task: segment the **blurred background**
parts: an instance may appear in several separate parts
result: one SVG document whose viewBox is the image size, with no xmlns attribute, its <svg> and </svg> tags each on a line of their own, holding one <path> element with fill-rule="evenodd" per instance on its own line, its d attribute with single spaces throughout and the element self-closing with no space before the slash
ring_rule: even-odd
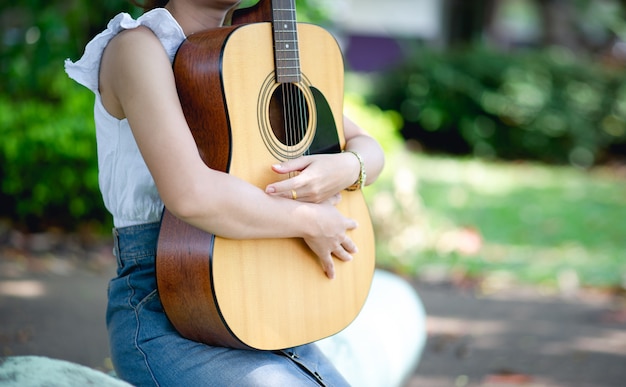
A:
<svg viewBox="0 0 626 387">
<path fill-rule="evenodd" d="M 298 0 L 299 20 L 322 24 L 334 34 L 344 51 L 346 62 L 346 107 L 349 113 L 380 140 L 388 154 L 388 165 L 379 183 L 365 191 L 377 230 L 380 265 L 420 278 L 452 278 L 476 281 L 488 286 L 518 281 L 568 289 L 587 285 L 621 291 L 626 281 L 624 250 L 626 126 L 626 24 L 624 20 L 626 2 L 610 0 L 441 0 Z M 97 2 L 78 0 L 57 1 L 23 0 L 0 3 L 0 203 L 2 243 L 28 249 L 28 235 L 46 233 L 53 244 L 55 234 L 72 233 L 89 240 L 92 235 L 108 234 L 112 221 L 103 207 L 97 184 L 96 149 L 92 114 L 93 94 L 65 77 L 62 60 L 79 58 L 86 44 L 117 12 L 141 13 L 124 0 Z"/>
<path fill-rule="evenodd" d="M 626 0 L 296 0 L 300 21 L 319 23 L 335 35 L 345 54 L 346 112 L 381 141 L 387 156 L 387 166 L 376 185 L 364 189 L 376 232 L 379 266 L 403 275 L 418 288 L 429 313 L 429 346 L 412 385 L 466 386 L 494 375 L 509 385 L 541 385 L 515 372 L 554 376 L 568 386 L 618 386 L 624 379 L 623 359 L 626 352 L 626 259 Z M 0 304 L 11 317 L 30 297 L 46 303 L 53 290 L 34 292 L 10 279 L 31 278 L 48 262 L 49 272 L 75 276 L 69 265 L 111 268 L 110 239 L 111 218 L 104 208 L 98 188 L 95 135 L 92 115 L 94 95 L 65 76 L 62 61 L 79 59 L 87 42 L 118 12 L 141 13 L 126 0 L 0 1 L 0 279 Z M 51 352 L 33 350 L 36 341 L 61 335 L 37 333 L 39 315 L 62 321 L 35 302 L 34 316 L 11 322 L 0 336 L 3 353 L 42 353 L 82 362 L 83 351 L 72 358 L 75 344 L 40 344 Z M 72 281 L 61 279 L 70 294 L 92 294 L 74 289 Z M 102 326 L 103 343 L 90 366 L 107 354 Z M 528 298 L 528 293 L 511 289 L 529 289 L 549 301 Z M 98 286 L 98 302 L 83 300 L 97 309 L 105 302 Z M 60 302 L 72 298 L 61 292 Z M 84 307 L 72 307 L 72 315 Z"/>
</svg>

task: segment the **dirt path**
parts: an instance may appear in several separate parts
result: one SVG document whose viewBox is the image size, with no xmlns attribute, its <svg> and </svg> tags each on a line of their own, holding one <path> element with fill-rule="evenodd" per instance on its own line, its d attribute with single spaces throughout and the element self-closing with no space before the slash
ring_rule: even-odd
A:
<svg viewBox="0 0 626 387">
<path fill-rule="evenodd" d="M 474 289 L 463 290 L 449 285 L 420 283 L 415 285 L 427 309 L 429 340 L 420 364 L 407 386 L 448 387 L 480 386 L 615 387 L 626 385 L 626 323 L 621 315 L 612 313 L 617 299 L 601 295 L 587 294 L 568 299 L 556 296 L 543 296 L 534 290 L 511 290 L 488 296 L 477 297 Z M 0 350 L 2 355 L 38 355 L 67 360 L 105 371 L 111 370 L 104 321 L 107 283 L 114 272 L 114 262 L 110 257 L 110 251 L 106 246 L 90 258 L 87 264 L 45 255 L 37 259 L 0 257 Z"/>
</svg>

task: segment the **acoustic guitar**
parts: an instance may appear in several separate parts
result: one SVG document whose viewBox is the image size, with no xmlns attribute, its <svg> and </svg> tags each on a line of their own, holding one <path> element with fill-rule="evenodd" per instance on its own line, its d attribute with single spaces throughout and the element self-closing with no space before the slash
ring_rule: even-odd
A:
<svg viewBox="0 0 626 387">
<path fill-rule="evenodd" d="M 181 45 L 175 57 L 174 70 L 179 97 L 201 157 L 208 167 L 234 175 L 262 188 L 280 178 L 268 168 L 271 164 L 309 154 L 341 152 L 345 142 L 343 131 L 343 58 L 336 41 L 326 30 L 314 25 L 297 23 L 294 0 L 263 0 L 253 7 L 235 12 L 232 25 L 191 35 Z M 230 240 L 208 233 L 182 222 L 164 209 L 157 250 L 156 273 L 159 294 L 167 316 L 182 336 L 211 345 L 250 349 L 273 350 L 287 348 L 315 341 L 337 333 L 351 323 L 361 310 L 369 291 L 375 264 L 374 235 L 366 204 L 360 191 L 344 191 L 337 209 L 345 215 L 358 221 L 359 227 L 348 233 L 360 250 L 349 263 L 335 259 L 336 277 L 332 281 L 326 277 L 315 255 L 301 239 Z"/>
</svg>

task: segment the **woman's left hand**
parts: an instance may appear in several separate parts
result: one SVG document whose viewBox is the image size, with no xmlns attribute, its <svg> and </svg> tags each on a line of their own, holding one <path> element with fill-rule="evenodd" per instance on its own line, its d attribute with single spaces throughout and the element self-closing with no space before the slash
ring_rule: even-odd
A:
<svg viewBox="0 0 626 387">
<path fill-rule="evenodd" d="M 268 194 L 311 203 L 319 203 L 330 200 L 335 204 L 338 199 L 338 193 L 346 187 L 350 186 L 358 178 L 359 168 L 358 160 L 352 153 L 344 153 L 311 155 L 285 161 L 279 164 L 272 165 L 272 169 L 277 173 L 291 177 L 268 185 L 265 190 Z"/>
</svg>

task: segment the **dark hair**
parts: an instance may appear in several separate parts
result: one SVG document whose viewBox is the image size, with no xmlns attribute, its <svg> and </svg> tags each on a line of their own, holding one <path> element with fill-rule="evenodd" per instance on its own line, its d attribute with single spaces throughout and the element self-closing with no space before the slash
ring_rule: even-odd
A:
<svg viewBox="0 0 626 387">
<path fill-rule="evenodd" d="M 168 2 L 168 0 L 146 0 L 142 2 L 140 2 L 136 0 L 129 0 L 132 4 L 144 9 L 144 11 L 148 11 L 157 8 L 161 8 L 165 6 Z"/>
</svg>

